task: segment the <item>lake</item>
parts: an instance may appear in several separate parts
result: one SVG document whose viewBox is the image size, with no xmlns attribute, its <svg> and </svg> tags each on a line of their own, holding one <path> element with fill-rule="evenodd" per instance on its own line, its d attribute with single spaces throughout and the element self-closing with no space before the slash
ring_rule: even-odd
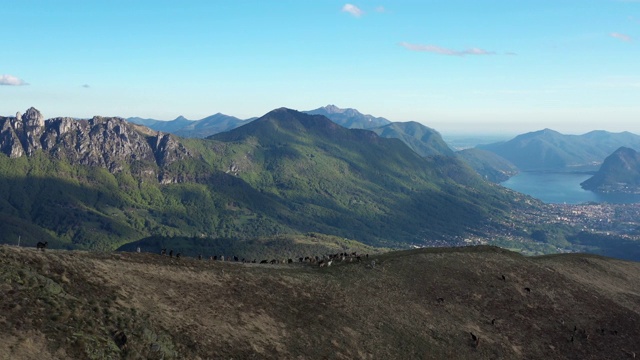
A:
<svg viewBox="0 0 640 360">
<path fill-rule="evenodd" d="M 607 203 L 633 203 L 640 202 L 640 194 L 601 194 L 583 190 L 579 184 L 593 175 L 582 173 L 562 173 L 540 172 L 522 172 L 517 175 L 502 183 L 501 185 L 518 192 L 526 194 L 538 199 L 546 203 L 557 203 L 578 204 L 588 202 Z"/>
</svg>

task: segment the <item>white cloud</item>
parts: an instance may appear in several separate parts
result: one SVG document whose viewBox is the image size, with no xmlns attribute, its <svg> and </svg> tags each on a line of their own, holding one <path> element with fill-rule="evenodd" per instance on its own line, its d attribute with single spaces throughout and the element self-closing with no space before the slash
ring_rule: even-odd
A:
<svg viewBox="0 0 640 360">
<path fill-rule="evenodd" d="M 399 45 L 411 51 L 428 52 L 444 55 L 453 56 L 478 55 L 494 55 L 495 52 L 486 50 L 479 48 L 472 48 L 464 50 L 455 50 L 432 45 L 413 44 L 405 42 L 401 42 Z"/>
<path fill-rule="evenodd" d="M 27 85 L 29 84 L 17 77 L 10 75 L 6 74 L 4 75 L 0 75 L 0 85 L 18 86 Z"/>
<path fill-rule="evenodd" d="M 360 17 L 364 12 L 361 9 L 354 5 L 346 3 L 342 8 L 342 12 L 347 12 L 356 17 Z"/>
<path fill-rule="evenodd" d="M 609 34 L 609 36 L 613 37 L 626 42 L 630 42 L 633 40 L 631 36 L 619 33 L 614 32 Z"/>
</svg>

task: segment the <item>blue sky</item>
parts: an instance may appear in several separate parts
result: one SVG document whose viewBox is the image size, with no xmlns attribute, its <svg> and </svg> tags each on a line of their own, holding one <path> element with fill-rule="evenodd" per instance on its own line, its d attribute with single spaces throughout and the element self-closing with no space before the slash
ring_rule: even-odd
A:
<svg viewBox="0 0 640 360">
<path fill-rule="evenodd" d="M 0 114 L 7 116 L 34 106 L 48 118 L 58 116 L 90 117 L 94 115 L 172 119 L 180 115 L 196 120 L 218 112 L 244 118 L 258 116 L 281 106 L 307 111 L 330 103 L 397 121 L 418 121 L 443 133 L 520 133 L 549 127 L 566 133 L 581 133 L 595 129 L 640 132 L 640 0 L 553 0 L 335 1 L 331 0 L 261 1 L 236 0 L 222 1 L 130 1 L 69 1 L 0 0 L 0 15 L 3 24 L 0 36 Z"/>
</svg>

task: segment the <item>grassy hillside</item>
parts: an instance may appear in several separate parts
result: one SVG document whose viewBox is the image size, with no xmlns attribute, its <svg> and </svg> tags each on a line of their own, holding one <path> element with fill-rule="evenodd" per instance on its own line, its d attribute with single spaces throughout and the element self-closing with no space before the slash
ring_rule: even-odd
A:
<svg viewBox="0 0 640 360">
<path fill-rule="evenodd" d="M 12 359 L 193 359 L 204 358 L 265 359 L 587 359 L 624 359 L 640 353 L 640 291 L 640 264 L 586 255 L 565 255 L 528 258 L 493 247 L 417 250 L 374 255 L 362 262 L 335 263 L 329 268 L 309 264 L 265 265 L 163 257 L 157 254 L 72 252 L 1 246 L 0 285 L 3 295 L 0 299 L 0 355 Z M 473 342 L 471 332 L 481 340 Z M 121 332 L 127 336 L 123 346 Z"/>
<path fill-rule="evenodd" d="M 396 138 L 401 140 L 417 153 L 422 156 L 441 155 L 452 156 L 455 154 L 444 141 L 439 133 L 435 130 L 416 122 L 394 122 L 389 124 L 370 129 L 382 137 L 387 138 Z"/>
<path fill-rule="evenodd" d="M 203 177 L 207 182 L 200 183 L 194 182 L 162 185 L 155 180 L 133 175 L 129 170 L 114 175 L 102 168 L 73 165 L 61 160 L 55 160 L 43 154 L 37 154 L 33 157 L 12 159 L 0 154 L 0 213 L 2 218 L 0 239 L 4 243 L 17 243 L 19 235 L 24 244 L 34 245 L 38 241 L 50 241 L 53 247 L 106 250 L 152 235 L 171 236 L 199 236 L 203 234 L 225 237 L 244 237 L 291 231 L 269 216 L 259 216 L 244 209 L 255 202 L 267 209 L 273 202 L 255 190 L 245 189 L 244 183 L 230 175 L 215 171 L 200 163 L 182 162 L 174 166 L 187 177 Z M 244 197 L 236 195 L 241 192 Z"/>
<path fill-rule="evenodd" d="M 251 123 L 228 132 L 214 135 L 212 139 L 225 143 L 233 152 L 225 166 L 250 185 L 262 192 L 290 201 L 296 214 L 304 214 L 306 219 L 314 219 L 329 227 L 331 233 L 373 244 L 381 240 L 412 239 L 426 239 L 443 235 L 460 234 L 481 224 L 489 218 L 500 219 L 512 204 L 509 194 L 483 181 L 469 168 L 457 159 L 445 156 L 421 157 L 397 139 L 384 139 L 369 131 L 343 128 L 323 117 L 308 115 L 286 109 L 278 109 Z M 366 229 L 379 236 L 363 238 L 352 232 Z"/>
</svg>

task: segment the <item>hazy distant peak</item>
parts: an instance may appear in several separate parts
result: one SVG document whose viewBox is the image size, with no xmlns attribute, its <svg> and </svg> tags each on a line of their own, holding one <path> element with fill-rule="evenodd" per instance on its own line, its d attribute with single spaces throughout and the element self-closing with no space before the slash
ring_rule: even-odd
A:
<svg viewBox="0 0 640 360">
<path fill-rule="evenodd" d="M 334 122 L 342 126 L 349 128 L 369 129 L 391 123 L 392 122 L 384 118 L 363 114 L 357 110 L 352 108 L 340 108 L 331 104 L 326 106 L 304 112 L 308 114 L 319 115 L 324 115 Z"/>
<path fill-rule="evenodd" d="M 528 139 L 533 138 L 546 137 L 553 136 L 562 135 L 562 134 L 554 130 L 547 128 L 540 130 L 526 133 L 519 135 L 514 138 L 514 140 Z"/>
<path fill-rule="evenodd" d="M 330 104 L 322 108 L 329 113 L 341 113 L 345 111 L 345 109 L 342 109 L 332 104 Z"/>
<path fill-rule="evenodd" d="M 343 114 L 349 116 L 365 116 L 370 118 L 374 117 L 370 115 L 365 115 L 358 111 L 358 110 L 351 108 L 340 108 L 334 105 L 331 104 L 317 109 L 314 111 L 324 110 L 325 113 L 330 114 Z"/>
<path fill-rule="evenodd" d="M 281 107 L 270 111 L 266 114 L 274 113 L 293 112 L 291 111 L 296 112 L 298 111 L 285 107 Z"/>
<path fill-rule="evenodd" d="M 561 134 L 559 132 L 549 128 L 546 128 L 540 131 L 539 132 L 543 134 Z"/>
<path fill-rule="evenodd" d="M 179 116 L 178 117 L 173 120 L 175 121 L 190 121 L 190 120 L 185 118 L 185 117 L 181 115 Z"/>
<path fill-rule="evenodd" d="M 628 147 L 622 146 L 615 151 L 614 154 L 621 155 L 627 155 L 634 156 L 638 153 L 633 149 Z"/>
</svg>

